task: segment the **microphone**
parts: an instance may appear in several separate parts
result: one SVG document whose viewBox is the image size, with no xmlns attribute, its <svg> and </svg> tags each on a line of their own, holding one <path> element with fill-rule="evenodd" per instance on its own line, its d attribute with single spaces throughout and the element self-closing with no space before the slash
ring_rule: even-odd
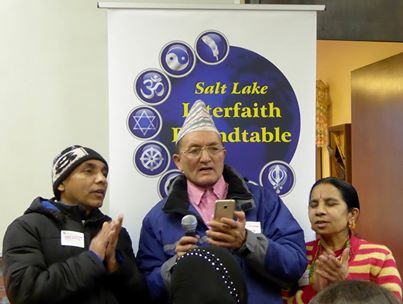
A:
<svg viewBox="0 0 403 304">
<path fill-rule="evenodd" d="M 186 215 L 182 218 L 181 223 L 182 227 L 185 232 L 185 236 L 196 236 L 197 219 L 194 215 L 190 214 L 189 214 L 187 215 Z"/>
</svg>

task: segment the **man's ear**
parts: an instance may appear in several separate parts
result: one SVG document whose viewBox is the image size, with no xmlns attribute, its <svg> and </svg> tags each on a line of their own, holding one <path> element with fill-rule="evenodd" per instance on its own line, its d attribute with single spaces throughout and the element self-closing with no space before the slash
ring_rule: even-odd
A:
<svg viewBox="0 0 403 304">
<path fill-rule="evenodd" d="M 173 156 L 173 160 L 175 164 L 178 169 L 178 170 L 182 171 L 182 167 L 180 161 L 181 158 L 179 154 L 174 154 Z"/>
<path fill-rule="evenodd" d="M 63 182 L 59 184 L 57 188 L 58 191 L 60 192 L 64 192 L 65 188 L 64 184 L 63 183 Z"/>
<path fill-rule="evenodd" d="M 357 221 L 359 216 L 360 210 L 357 208 L 353 208 L 351 211 L 353 219 L 356 221 Z"/>
<path fill-rule="evenodd" d="M 349 223 L 354 223 L 354 225 L 356 224 L 359 216 L 359 212 L 360 212 L 358 208 L 352 208 L 351 212 L 350 210 L 349 213 Z"/>
</svg>

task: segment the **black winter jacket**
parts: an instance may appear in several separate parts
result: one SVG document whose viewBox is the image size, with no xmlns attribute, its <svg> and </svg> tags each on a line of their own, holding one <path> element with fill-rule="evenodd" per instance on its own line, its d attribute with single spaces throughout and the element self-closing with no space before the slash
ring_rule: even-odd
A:
<svg viewBox="0 0 403 304">
<path fill-rule="evenodd" d="M 18 304 L 36 304 L 59 303 L 86 304 L 145 303 L 143 297 L 145 286 L 143 278 L 136 265 L 130 237 L 126 230 L 122 227 L 117 246 L 117 257 L 120 264 L 119 270 L 113 273 L 109 273 L 98 256 L 88 250 L 91 239 L 96 235 L 101 228 L 103 222 L 112 220 L 97 209 L 87 217 L 81 207 L 65 205 L 38 197 L 32 203 L 25 213 L 10 224 L 4 237 L 3 247 L 4 273 L 7 295 L 11 303 Z M 61 245 L 61 230 L 66 231 L 82 232 L 84 236 L 84 248 L 66 245 Z"/>
</svg>

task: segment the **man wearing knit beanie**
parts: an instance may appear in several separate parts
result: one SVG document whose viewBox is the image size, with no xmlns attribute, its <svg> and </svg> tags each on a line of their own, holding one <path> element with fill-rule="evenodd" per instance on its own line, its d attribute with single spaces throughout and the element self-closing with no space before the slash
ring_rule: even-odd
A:
<svg viewBox="0 0 403 304">
<path fill-rule="evenodd" d="M 23 215 L 12 222 L 9 226 L 4 237 L 3 252 L 6 292 L 11 303 L 66 303 L 85 304 L 108 303 L 113 304 L 126 303 L 125 298 L 138 299 L 142 304 L 145 300 L 146 288 L 142 275 L 137 268 L 130 238 L 127 232 L 122 226 L 123 216 L 118 216 L 114 221 L 100 211 L 107 189 L 108 163 L 99 153 L 87 147 L 75 145 L 65 149 L 54 158 L 52 169 L 52 184 L 55 197 L 51 199 L 37 197 Z"/>
<path fill-rule="evenodd" d="M 101 162 L 103 167 L 102 170 L 103 170 L 102 174 L 105 178 L 104 182 L 101 182 L 102 185 L 93 189 L 93 194 L 101 199 L 100 201 L 101 205 L 103 201 L 103 196 L 105 195 L 107 184 L 106 178 L 108 173 L 108 165 L 105 159 L 97 152 L 89 148 L 77 145 L 69 147 L 65 149 L 59 154 L 55 158 L 53 162 L 52 177 L 53 191 L 57 200 L 60 200 L 61 192 L 64 193 L 64 185 L 63 183 L 73 171 L 77 167 L 84 162 L 88 160 L 97 160 Z"/>
</svg>

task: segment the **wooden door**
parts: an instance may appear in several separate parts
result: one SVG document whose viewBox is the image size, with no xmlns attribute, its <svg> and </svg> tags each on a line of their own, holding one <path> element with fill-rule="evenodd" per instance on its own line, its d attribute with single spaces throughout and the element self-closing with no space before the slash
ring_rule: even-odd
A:
<svg viewBox="0 0 403 304">
<path fill-rule="evenodd" d="M 359 193 L 361 205 L 361 214 L 358 224 L 358 232 L 365 239 L 387 245 L 392 251 L 397 261 L 400 273 L 403 274 L 403 53 L 396 55 L 370 65 L 363 67 L 352 72 L 352 181 Z"/>
</svg>

